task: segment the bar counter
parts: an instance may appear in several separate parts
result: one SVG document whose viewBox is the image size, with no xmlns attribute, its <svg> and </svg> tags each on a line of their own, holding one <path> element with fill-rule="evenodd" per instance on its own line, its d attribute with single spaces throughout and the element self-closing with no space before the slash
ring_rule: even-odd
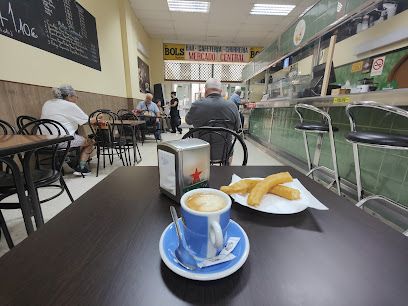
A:
<svg viewBox="0 0 408 306">
<path fill-rule="evenodd" d="M 328 111 L 332 119 L 333 125 L 339 129 L 335 134 L 336 149 L 340 175 L 345 184 L 344 191 L 353 197 L 355 193 L 355 174 L 352 147 L 345 139 L 345 135 L 351 130 L 349 120 L 345 113 L 345 106 L 349 103 L 357 101 L 374 101 L 403 108 L 408 108 L 408 89 L 398 89 L 383 91 L 335 96 L 303 98 L 299 99 L 279 98 L 257 103 L 256 108 L 250 111 L 249 120 L 249 131 L 250 137 L 286 160 L 299 169 L 306 170 L 307 166 L 303 138 L 300 132 L 295 131 L 295 125 L 299 123 L 299 118 L 294 109 L 294 105 L 298 103 L 310 104 Z M 368 193 L 375 193 L 384 195 L 408 207 L 408 151 L 377 149 L 361 146 L 360 151 L 362 179 L 363 186 Z M 408 124 L 407 119 L 386 115 L 377 111 L 365 111 L 356 115 L 357 127 L 361 130 L 408 135 Z M 324 136 L 320 164 L 333 169 L 328 138 Z M 308 135 L 311 154 L 313 158 L 317 137 L 313 135 Z M 310 122 L 320 122 L 320 117 L 310 115 L 306 120 Z"/>
<path fill-rule="evenodd" d="M 408 88 L 401 89 L 387 90 L 362 93 L 357 93 L 344 95 L 320 97 L 321 96 L 304 98 L 276 98 L 265 101 L 257 102 L 257 108 L 286 107 L 291 107 L 298 103 L 310 104 L 319 107 L 343 107 L 350 102 L 370 101 L 374 101 L 394 106 L 404 107 L 404 106 L 408 107 Z M 337 100 L 348 100 L 348 102 L 341 102 Z"/>
</svg>

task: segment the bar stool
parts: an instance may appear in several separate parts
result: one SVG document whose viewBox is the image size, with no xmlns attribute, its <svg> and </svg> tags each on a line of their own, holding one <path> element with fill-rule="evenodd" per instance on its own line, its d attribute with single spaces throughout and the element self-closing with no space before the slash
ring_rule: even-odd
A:
<svg viewBox="0 0 408 306">
<path fill-rule="evenodd" d="M 359 158 L 358 145 L 396 150 L 408 150 L 408 136 L 404 135 L 379 133 L 377 132 L 360 132 L 356 130 L 356 123 L 352 112 L 357 109 L 374 109 L 401 116 L 408 119 L 408 111 L 400 108 L 381 104 L 371 101 L 364 101 L 362 102 L 356 102 L 349 104 L 346 108 L 346 113 L 349 119 L 351 127 L 351 132 L 346 136 L 346 140 L 352 144 L 353 148 L 358 198 L 357 207 L 362 208 L 367 201 L 378 199 L 387 202 L 405 210 L 407 209 L 395 201 L 381 195 L 373 195 L 364 197 L 364 192 L 362 187 L 360 165 Z M 408 235 L 408 230 L 403 234 Z"/>
<path fill-rule="evenodd" d="M 337 160 L 334 136 L 333 132 L 338 131 L 338 128 L 332 126 L 330 114 L 314 106 L 305 104 L 297 104 L 295 108 L 296 113 L 300 116 L 300 124 L 296 125 L 294 129 L 303 133 L 303 135 L 309 172 L 305 175 L 312 175 L 317 170 L 324 170 L 332 175 L 335 179 L 326 187 L 330 189 L 335 183 L 338 195 L 341 195 L 340 182 L 340 177 L 339 177 Z M 330 142 L 331 151 L 332 157 L 333 169 L 330 169 L 324 166 L 319 166 L 323 136 L 324 134 L 328 134 Z M 322 117 L 322 123 L 311 123 L 305 122 L 302 112 L 305 110 L 313 111 Z M 313 133 L 318 135 L 313 162 L 311 161 L 308 142 L 307 133 Z"/>
</svg>

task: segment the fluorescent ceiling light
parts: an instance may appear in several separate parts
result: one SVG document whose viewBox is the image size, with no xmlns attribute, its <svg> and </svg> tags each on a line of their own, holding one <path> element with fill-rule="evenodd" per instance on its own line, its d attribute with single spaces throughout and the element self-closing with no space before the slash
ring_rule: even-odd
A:
<svg viewBox="0 0 408 306">
<path fill-rule="evenodd" d="M 250 14 L 255 15 L 274 15 L 285 16 L 289 14 L 295 7 L 295 5 L 272 4 L 271 4 L 254 4 L 254 5 L 250 13 Z"/>
<path fill-rule="evenodd" d="M 177 0 L 167 0 L 169 9 L 170 11 L 189 12 L 204 13 L 208 13 L 209 11 L 210 6 L 210 2 L 204 1 L 199 1 Z"/>
</svg>

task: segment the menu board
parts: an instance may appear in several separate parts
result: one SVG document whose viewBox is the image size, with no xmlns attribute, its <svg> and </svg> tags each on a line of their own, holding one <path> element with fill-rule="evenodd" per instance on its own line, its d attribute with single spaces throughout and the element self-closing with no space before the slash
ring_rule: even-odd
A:
<svg viewBox="0 0 408 306">
<path fill-rule="evenodd" d="M 0 34 L 71 60 L 95 69 L 101 70 L 96 24 L 95 18 L 79 4 L 74 0 L 0 0 Z"/>
</svg>

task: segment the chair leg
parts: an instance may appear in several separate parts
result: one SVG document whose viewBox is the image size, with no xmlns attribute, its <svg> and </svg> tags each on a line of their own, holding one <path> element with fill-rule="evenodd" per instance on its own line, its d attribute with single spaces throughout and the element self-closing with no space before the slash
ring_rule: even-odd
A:
<svg viewBox="0 0 408 306">
<path fill-rule="evenodd" d="M 98 177 L 99 173 L 100 157 L 100 148 L 101 147 L 97 146 L 97 170 L 96 177 Z"/>
<path fill-rule="evenodd" d="M 323 134 L 319 133 L 318 136 L 316 144 L 316 147 L 313 162 L 313 167 L 317 167 L 319 166 L 321 153 L 323 138 Z"/>
<path fill-rule="evenodd" d="M 311 161 L 309 149 L 307 136 L 306 132 L 303 132 L 304 143 L 305 147 L 306 155 L 308 166 L 308 170 L 311 171 L 313 166 L 312 167 Z"/>
<path fill-rule="evenodd" d="M 106 164 L 106 155 L 105 148 L 103 145 L 102 149 L 103 163 L 103 167 L 105 170 Z M 109 154 L 109 151 L 108 152 Z"/>
<path fill-rule="evenodd" d="M 332 158 L 333 164 L 333 168 L 335 176 L 335 180 L 337 187 L 337 191 L 338 195 L 341 195 L 340 183 L 340 179 L 338 171 L 338 167 L 337 160 L 335 144 L 334 140 L 334 136 L 332 131 L 330 131 L 329 134 L 330 143 L 331 147 Z"/>
<path fill-rule="evenodd" d="M 356 177 L 357 191 L 358 201 L 361 201 L 363 197 L 363 193 L 361 179 L 361 175 L 359 157 L 358 146 L 357 144 L 353 144 L 352 146 L 353 148 L 353 152 L 355 168 Z"/>
<path fill-rule="evenodd" d="M 0 226 L 6 240 L 7 244 L 10 250 L 11 249 L 14 247 L 14 244 L 10 234 L 6 223 L 1 211 L 0 212 Z"/>
<path fill-rule="evenodd" d="M 69 190 L 69 189 L 66 184 L 65 181 L 61 175 L 60 180 L 61 186 L 64 188 L 67 193 L 69 198 L 70 198 L 71 202 L 71 203 L 75 201 L 74 200 L 70 191 Z"/>
</svg>

